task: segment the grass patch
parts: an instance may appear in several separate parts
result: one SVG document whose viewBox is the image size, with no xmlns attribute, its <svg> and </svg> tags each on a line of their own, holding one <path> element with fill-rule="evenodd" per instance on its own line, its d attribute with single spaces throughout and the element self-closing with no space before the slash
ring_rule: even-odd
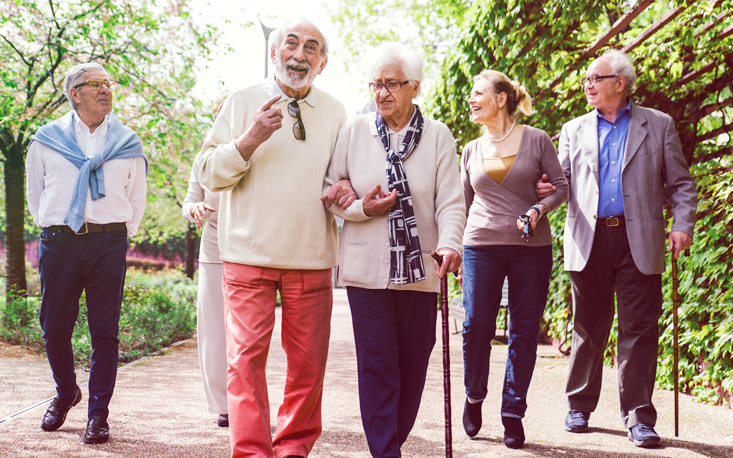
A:
<svg viewBox="0 0 733 458">
<path fill-rule="evenodd" d="M 146 356 L 177 341 L 192 337 L 196 330 L 196 304 L 197 284 L 176 270 L 166 270 L 150 273 L 129 269 L 127 276 L 121 309 L 119 344 L 119 360 L 121 364 Z M 0 339 L 12 344 L 20 345 L 35 351 L 45 351 L 39 320 L 40 298 L 31 296 L 27 298 L 16 297 L 0 298 Z M 79 314 L 72 338 L 72 344 L 77 365 L 81 367 L 89 367 L 92 349 L 88 330 L 86 300 L 82 294 Z"/>
</svg>

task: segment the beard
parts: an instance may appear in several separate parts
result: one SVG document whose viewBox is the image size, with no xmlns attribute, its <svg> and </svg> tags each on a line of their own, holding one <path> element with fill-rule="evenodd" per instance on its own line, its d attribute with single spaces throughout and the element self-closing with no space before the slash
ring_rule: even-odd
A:
<svg viewBox="0 0 733 458">
<path fill-rule="evenodd" d="M 300 89 L 311 86 L 317 74 L 306 60 L 301 62 L 293 58 L 290 59 L 284 62 L 280 59 L 279 53 L 276 54 L 275 70 L 275 74 L 279 80 L 289 87 L 295 89 Z M 305 70 L 305 74 L 301 75 L 293 74 L 288 73 L 288 67 L 300 70 Z"/>
</svg>

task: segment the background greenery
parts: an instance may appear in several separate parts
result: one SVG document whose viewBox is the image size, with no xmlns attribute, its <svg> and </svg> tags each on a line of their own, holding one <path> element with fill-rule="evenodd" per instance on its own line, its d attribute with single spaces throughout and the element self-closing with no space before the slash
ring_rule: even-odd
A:
<svg viewBox="0 0 733 458">
<path fill-rule="evenodd" d="M 125 363 L 146 356 L 175 342 L 192 337 L 196 331 L 196 283 L 178 270 L 172 270 L 148 273 L 128 268 L 121 309 L 119 344 L 119 363 Z M 33 296 L 28 297 L 10 296 L 0 298 L 0 338 L 10 343 L 20 345 L 40 352 L 44 352 L 44 344 L 38 318 L 41 298 Z M 80 300 L 80 311 L 72 338 L 72 344 L 77 365 L 88 368 L 91 362 L 91 338 L 88 331 L 86 301 L 83 294 Z"/>
<path fill-rule="evenodd" d="M 691 258 L 680 259 L 680 382 L 683 390 L 706 402 L 730 404 L 733 385 L 733 299 L 731 293 L 733 265 L 733 198 L 731 194 L 733 108 L 733 2 L 729 0 L 700 1 L 688 0 L 630 2 L 614 0 L 499 0 L 495 1 L 401 0 L 368 1 L 340 0 L 328 3 L 342 32 L 348 34 L 346 54 L 358 56 L 372 45 L 388 40 L 406 41 L 424 53 L 428 75 L 438 75 L 424 101 L 424 112 L 450 126 L 460 148 L 480 134 L 478 127 L 470 122 L 468 100 L 474 76 L 487 67 L 504 73 L 528 87 L 537 113 L 521 122 L 543 129 L 556 141 L 562 124 L 593 109 L 587 105 L 579 82 L 590 62 L 609 48 L 622 49 L 631 56 L 638 74 L 638 90 L 634 97 L 635 103 L 663 111 L 673 117 L 681 138 L 684 152 L 698 186 L 698 218 Z M 572 327 L 572 303 L 569 276 L 563 269 L 562 233 L 566 211 L 564 206 L 550 216 L 553 232 L 554 268 L 542 331 L 555 340 L 561 349 L 568 352 Z M 664 313 L 660 323 L 661 341 L 656 385 L 670 389 L 675 377 L 672 371 L 671 268 L 664 275 Z M 615 361 L 616 332 L 614 328 L 606 353 L 609 365 Z M 388 10 L 403 13 L 386 20 L 381 16 Z M 426 5 L 419 14 L 412 11 Z"/>
</svg>

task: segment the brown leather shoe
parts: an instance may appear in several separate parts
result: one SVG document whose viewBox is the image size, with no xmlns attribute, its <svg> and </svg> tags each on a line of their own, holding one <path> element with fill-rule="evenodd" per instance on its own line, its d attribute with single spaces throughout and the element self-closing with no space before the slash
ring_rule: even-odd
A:
<svg viewBox="0 0 733 458">
<path fill-rule="evenodd" d="M 41 428 L 46 432 L 54 431 L 61 427 L 64 423 L 68 412 L 70 408 L 76 405 L 81 401 L 82 395 L 79 387 L 77 384 L 75 394 L 70 402 L 65 401 L 58 397 L 53 399 L 42 420 Z"/>
<path fill-rule="evenodd" d="M 84 438 L 84 442 L 88 444 L 97 444 L 107 442 L 109 439 L 109 427 L 106 419 L 101 416 L 94 416 L 88 420 L 86 432 Z"/>
</svg>

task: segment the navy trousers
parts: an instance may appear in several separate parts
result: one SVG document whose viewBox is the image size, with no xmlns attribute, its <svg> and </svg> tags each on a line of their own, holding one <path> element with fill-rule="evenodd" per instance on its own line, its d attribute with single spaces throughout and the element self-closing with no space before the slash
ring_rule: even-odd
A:
<svg viewBox="0 0 733 458">
<path fill-rule="evenodd" d="M 527 408 L 526 398 L 535 365 L 540 325 L 547 299 L 552 263 L 552 249 L 551 245 L 536 247 L 517 245 L 497 245 L 493 246 L 464 246 L 463 302 L 465 313 L 463 328 L 464 381 L 467 395 L 472 401 L 483 401 L 487 395 L 492 340 L 496 330 L 496 320 L 500 304 L 504 279 L 508 277 L 509 295 L 508 299 L 509 327 L 508 350 L 502 394 L 501 416 L 523 418 Z"/>
<path fill-rule="evenodd" d="M 400 457 L 400 447 L 408 437 L 417 416 L 424 386 L 430 356 L 436 340 L 437 293 L 399 290 L 380 290 L 346 287 L 352 315 L 357 357 L 359 394 L 362 421 L 372 457 L 395 458 Z"/>
<path fill-rule="evenodd" d="M 119 319 L 126 267 L 127 235 L 125 231 L 94 233 L 81 235 L 44 228 L 41 237 L 39 268 L 42 293 L 40 319 L 47 355 L 56 385 L 57 396 L 66 400 L 72 399 L 77 385 L 71 337 L 79 312 L 79 302 L 82 291 L 86 292 L 88 323 L 93 349 L 90 369 L 88 414 L 90 418 L 99 415 L 107 419 L 109 413 L 108 406 L 113 393 L 117 372 Z"/>
</svg>

